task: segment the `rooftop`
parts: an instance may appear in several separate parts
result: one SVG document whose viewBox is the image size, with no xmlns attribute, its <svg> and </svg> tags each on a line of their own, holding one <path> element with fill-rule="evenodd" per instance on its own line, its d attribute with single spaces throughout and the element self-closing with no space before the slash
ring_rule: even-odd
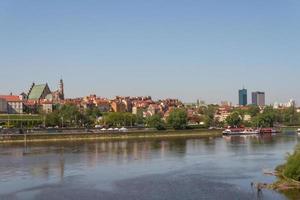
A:
<svg viewBox="0 0 300 200">
<path fill-rule="evenodd" d="M 22 102 L 22 101 L 19 96 L 13 95 L 0 95 L 0 99 L 3 99 L 7 101 L 8 102 Z"/>
<path fill-rule="evenodd" d="M 39 84 L 41 85 L 37 85 L 33 86 L 32 91 L 31 89 L 29 96 L 28 94 L 28 99 L 32 100 L 36 100 L 40 99 L 41 95 L 42 97 L 43 92 L 47 86 L 47 84 Z"/>
</svg>

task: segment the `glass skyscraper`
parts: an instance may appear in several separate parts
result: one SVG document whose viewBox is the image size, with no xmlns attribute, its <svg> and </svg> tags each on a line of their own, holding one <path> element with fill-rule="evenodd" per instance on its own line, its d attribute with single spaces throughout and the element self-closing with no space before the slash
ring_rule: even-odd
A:
<svg viewBox="0 0 300 200">
<path fill-rule="evenodd" d="M 256 91 L 258 92 L 253 92 L 252 95 L 252 104 L 254 105 L 261 106 L 265 106 L 265 94 L 266 93 L 262 92 Z"/>
<path fill-rule="evenodd" d="M 247 99 L 247 89 L 243 89 L 239 90 L 239 105 L 242 106 L 246 106 L 248 104 Z"/>
</svg>

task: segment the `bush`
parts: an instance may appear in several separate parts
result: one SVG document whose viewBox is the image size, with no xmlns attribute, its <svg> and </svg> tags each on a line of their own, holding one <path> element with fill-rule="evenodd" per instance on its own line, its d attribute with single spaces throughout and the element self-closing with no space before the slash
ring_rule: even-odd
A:
<svg viewBox="0 0 300 200">
<path fill-rule="evenodd" d="M 164 122 L 159 115 L 155 115 L 148 117 L 146 120 L 147 127 L 148 126 L 152 128 L 156 128 L 158 130 L 165 130 L 166 128 L 165 129 L 165 124 Z"/>
<path fill-rule="evenodd" d="M 284 166 L 283 170 L 283 174 L 287 177 L 293 179 L 297 181 L 300 181 L 300 146 L 299 146 L 294 150 L 296 151 L 292 154 L 288 156 L 286 164 Z"/>
</svg>

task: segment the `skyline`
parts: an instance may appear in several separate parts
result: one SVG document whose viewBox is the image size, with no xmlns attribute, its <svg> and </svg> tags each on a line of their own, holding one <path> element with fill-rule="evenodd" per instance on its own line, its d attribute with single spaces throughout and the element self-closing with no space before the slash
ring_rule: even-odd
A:
<svg viewBox="0 0 300 200">
<path fill-rule="evenodd" d="M 221 104 L 226 102 L 235 104 L 236 106 L 240 105 L 245 103 L 241 103 L 241 96 L 240 92 L 244 90 L 246 91 L 246 96 L 246 102 L 244 106 L 251 105 L 255 105 L 258 103 L 252 103 L 255 101 L 253 95 L 259 93 L 259 94 L 263 94 L 263 100 L 260 100 L 264 107 L 265 103 L 265 92 L 261 91 L 248 91 L 247 88 L 243 87 L 243 88 L 238 90 L 238 95 L 239 95 L 238 99 L 238 103 L 235 103 L 231 101 L 222 99 L 220 102 L 206 102 L 204 103 L 213 104 Z M 111 99 L 117 97 L 147 97 L 149 96 L 153 98 L 153 100 L 163 100 L 163 98 L 156 97 L 151 95 L 134 95 L 136 96 L 129 95 L 125 95 L 105 96 L 94 93 L 91 93 L 87 95 L 68 97 L 65 98 L 68 99 L 72 99 L 88 97 L 92 95 L 106 99 Z M 49 88 L 52 92 L 60 91 L 61 87 L 65 87 L 66 86 L 60 84 L 64 84 L 62 79 L 60 79 L 59 83 L 57 86 L 57 88 L 53 87 L 51 88 L 48 82 L 40 83 L 32 82 L 32 85 L 42 85 L 47 84 Z M 295 101 L 295 99 L 290 98 L 292 99 L 287 99 L 290 101 L 282 102 L 276 101 L 269 104 L 269 105 L 278 104 L 284 103 L 283 104 L 291 102 L 291 100 Z M 205 99 L 197 99 L 194 101 L 183 101 L 183 103 L 195 103 L 199 101 L 203 101 Z M 10 94 L 4 94 L 8 96 L 11 94 L 12 95 L 22 95 L 21 92 L 17 93 L 10 92 Z M 170 97 L 165 97 L 165 99 L 170 99 L 168 98 L 174 99 Z M 183 99 L 178 98 L 174 98 L 181 101 Z M 64 89 L 62 89 L 63 93 L 64 95 Z M 23 92 L 28 93 L 25 91 L 21 91 Z"/>
<path fill-rule="evenodd" d="M 292 98 L 300 102 L 298 78 L 300 58 L 297 54 L 300 49 L 300 27 L 298 23 L 300 2 L 292 0 L 276 0 L 271 3 L 255 0 L 248 2 L 241 2 L 232 0 L 224 2 L 216 1 L 189 1 L 185 3 L 178 1 L 120 1 L 108 2 L 91 0 L 82 2 L 62 1 L 45 2 L 4 0 L 0 2 L 0 24 L 2 28 L 0 35 L 0 68 L 3 75 L 0 80 L 0 94 L 27 92 L 32 82 L 41 83 L 48 82 L 51 89 L 55 89 L 60 78 L 64 78 L 67 97 L 85 96 L 91 94 L 107 97 L 119 95 L 138 96 L 150 95 L 155 98 L 163 98 L 167 97 L 178 98 L 186 102 L 195 101 L 199 99 L 218 104 L 221 100 L 228 100 L 236 104 L 238 99 L 237 91 L 244 85 L 249 91 L 266 91 L 266 103 L 285 102 Z"/>
</svg>

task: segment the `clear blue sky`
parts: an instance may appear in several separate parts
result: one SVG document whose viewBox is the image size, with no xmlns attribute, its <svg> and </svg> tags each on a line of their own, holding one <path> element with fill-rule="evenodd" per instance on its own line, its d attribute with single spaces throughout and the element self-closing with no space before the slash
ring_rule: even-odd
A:
<svg viewBox="0 0 300 200">
<path fill-rule="evenodd" d="M 59 78 L 64 77 L 67 97 L 83 96 L 93 93 L 103 96 L 111 97 L 115 95 L 151 95 L 155 98 L 174 97 L 187 101 L 194 101 L 198 98 L 211 102 L 218 102 L 222 100 L 230 100 L 237 104 L 237 90 L 243 86 L 251 90 L 261 90 L 266 92 L 268 103 L 275 101 L 286 101 L 290 98 L 294 98 L 300 103 L 300 1 L 296 0 L 110 0 L 51 0 L 47 1 L 31 0 L 0 0 L 0 93 L 27 91 L 32 83 L 48 82 L 51 88 L 55 89 Z"/>
</svg>

